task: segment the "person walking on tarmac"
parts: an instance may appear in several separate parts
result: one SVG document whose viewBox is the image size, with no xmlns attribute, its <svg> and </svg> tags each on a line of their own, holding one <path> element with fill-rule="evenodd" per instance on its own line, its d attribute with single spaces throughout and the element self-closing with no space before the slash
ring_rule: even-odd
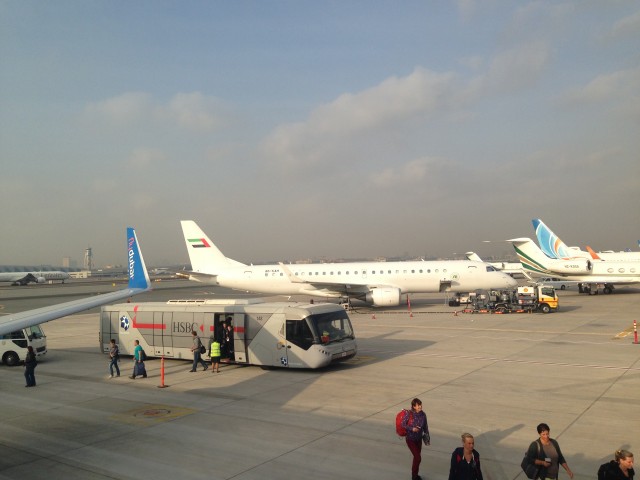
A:
<svg viewBox="0 0 640 480">
<path fill-rule="evenodd" d="M 421 461 L 421 457 L 422 441 L 426 446 L 430 445 L 430 438 L 426 414 L 422 411 L 422 403 L 420 399 L 414 398 L 411 403 L 411 411 L 402 419 L 402 426 L 407 432 L 405 437 L 406 443 L 413 456 L 412 467 L 412 480 L 422 480 L 422 477 L 418 474 Z"/>
<path fill-rule="evenodd" d="M 202 355 L 201 349 L 203 346 L 201 341 L 198 336 L 196 331 L 192 331 L 192 337 L 193 343 L 191 349 L 193 353 L 193 363 L 192 368 L 189 372 L 195 372 L 199 362 L 203 367 L 203 371 L 207 370 L 208 366 L 205 361 L 201 357 L 201 353 Z"/>
</svg>

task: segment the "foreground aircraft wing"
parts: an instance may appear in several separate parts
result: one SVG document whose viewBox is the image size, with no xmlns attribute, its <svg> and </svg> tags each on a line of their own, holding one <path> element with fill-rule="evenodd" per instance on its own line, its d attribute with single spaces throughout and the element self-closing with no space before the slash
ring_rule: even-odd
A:
<svg viewBox="0 0 640 480">
<path fill-rule="evenodd" d="M 50 306 L 9 315 L 0 319 L 0 336 L 13 331 L 39 324 L 106 304 L 124 299 L 137 294 L 150 290 L 150 282 L 134 228 L 129 227 L 127 231 L 128 269 L 129 276 L 128 287 L 122 290 Z"/>
</svg>

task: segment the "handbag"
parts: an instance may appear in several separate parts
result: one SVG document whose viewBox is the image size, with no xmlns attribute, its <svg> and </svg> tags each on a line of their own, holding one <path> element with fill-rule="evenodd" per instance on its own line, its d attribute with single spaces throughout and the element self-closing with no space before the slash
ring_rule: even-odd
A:
<svg viewBox="0 0 640 480">
<path fill-rule="evenodd" d="M 530 462 L 526 452 L 521 463 L 521 467 L 528 479 L 533 479 L 537 478 L 540 467 L 533 462 Z M 536 441 L 538 452 L 538 457 L 540 454 L 540 442 Z"/>
<path fill-rule="evenodd" d="M 206 353 L 206 349 L 204 345 L 201 345 L 199 350 L 201 354 L 205 354 Z"/>
</svg>

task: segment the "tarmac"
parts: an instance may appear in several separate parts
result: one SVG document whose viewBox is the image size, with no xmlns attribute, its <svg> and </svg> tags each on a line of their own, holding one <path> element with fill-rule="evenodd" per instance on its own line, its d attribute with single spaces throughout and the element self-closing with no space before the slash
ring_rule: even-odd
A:
<svg viewBox="0 0 640 480">
<path fill-rule="evenodd" d="M 123 357 L 120 378 L 108 379 L 108 358 L 99 350 L 97 313 L 79 314 L 45 324 L 49 350 L 36 369 L 37 388 L 24 388 L 23 368 L 0 366 L 0 479 L 222 479 L 255 480 L 290 478 L 381 480 L 410 478 L 411 455 L 403 439 L 395 434 L 395 415 L 415 397 L 422 399 L 431 434 L 431 445 L 423 447 L 420 475 L 429 480 L 447 480 L 452 450 L 461 445 L 462 432 L 474 434 L 485 480 L 526 480 L 519 464 L 530 442 L 538 438 L 536 424 L 547 422 L 577 480 L 594 479 L 599 465 L 611 459 L 619 447 L 640 454 L 640 344 L 634 343 L 633 322 L 640 308 L 640 289 L 619 289 L 612 295 L 583 296 L 574 291 L 559 291 L 561 310 L 550 314 L 456 314 L 440 294 L 411 296 L 411 312 L 404 306 L 388 310 L 359 308 L 350 313 L 360 350 L 355 359 L 316 372 L 224 364 L 220 373 L 204 372 L 189 373 L 190 361 L 165 360 L 165 388 L 161 388 L 160 359 L 147 361 L 148 379 L 129 379 L 133 362 Z M 135 298 L 134 302 L 210 294 L 219 291 L 187 288 L 177 282 Z M 5 314 L 26 307 L 17 288 L 0 291 L 0 307 Z M 57 303 L 55 292 L 78 286 L 53 287 L 48 303 Z M 29 298 L 28 304 L 45 302 Z M 561 468 L 560 479 L 569 478 Z"/>
</svg>

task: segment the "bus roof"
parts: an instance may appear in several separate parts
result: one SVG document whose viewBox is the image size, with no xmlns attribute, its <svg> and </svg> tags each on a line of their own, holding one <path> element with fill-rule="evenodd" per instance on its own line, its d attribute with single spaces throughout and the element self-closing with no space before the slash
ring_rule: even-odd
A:
<svg viewBox="0 0 640 480">
<path fill-rule="evenodd" d="M 242 299 L 180 299 L 170 300 L 166 302 L 167 304 L 186 305 L 246 305 L 264 303 L 264 300 L 261 298 L 246 298 Z"/>
</svg>

